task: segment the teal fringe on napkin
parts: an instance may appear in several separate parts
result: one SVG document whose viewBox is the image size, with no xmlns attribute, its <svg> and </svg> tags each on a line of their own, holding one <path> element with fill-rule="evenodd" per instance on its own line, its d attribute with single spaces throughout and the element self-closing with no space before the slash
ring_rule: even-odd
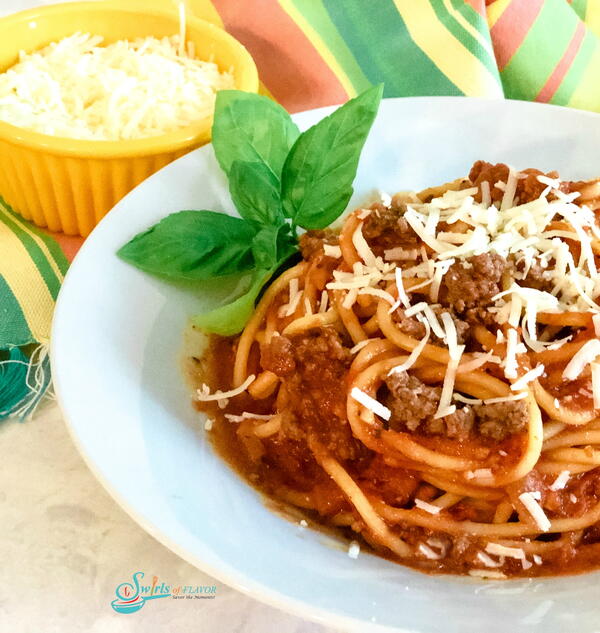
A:
<svg viewBox="0 0 600 633">
<path fill-rule="evenodd" d="M 44 345 L 37 345 L 28 357 L 19 347 L 14 346 L 0 352 L 0 420 L 13 416 L 18 420 L 23 421 L 32 415 L 43 397 L 48 391 L 51 380 L 48 347 Z"/>
</svg>

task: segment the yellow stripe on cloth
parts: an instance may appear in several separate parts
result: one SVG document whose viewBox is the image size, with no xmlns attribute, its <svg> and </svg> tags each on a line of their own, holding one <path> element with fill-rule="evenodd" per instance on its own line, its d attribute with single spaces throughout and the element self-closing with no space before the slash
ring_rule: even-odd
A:
<svg viewBox="0 0 600 633">
<path fill-rule="evenodd" d="M 21 307 L 25 319 L 33 337 L 41 343 L 49 343 L 51 318 L 54 306 L 54 301 L 42 276 L 30 256 L 27 250 L 20 240 L 7 225 L 0 221 L 0 242 L 3 246 L 2 253 L 2 274 L 7 284 Z"/>
<path fill-rule="evenodd" d="M 451 82 L 467 96 L 503 96 L 502 90 L 497 80 L 478 58 L 462 45 L 445 27 L 440 21 L 428 0 L 415 0 L 409 3 L 404 0 L 394 0 L 397 9 L 405 23 L 407 29 L 413 40 Z"/>
<path fill-rule="evenodd" d="M 497 0 L 487 7 L 487 19 L 490 30 L 495 24 L 512 1 L 513 0 Z"/>
<path fill-rule="evenodd" d="M 596 44 L 596 48 L 590 59 L 586 68 L 578 83 L 577 87 L 566 105 L 570 107 L 597 111 L 600 103 L 600 82 L 597 80 L 600 75 L 600 47 Z"/>
<path fill-rule="evenodd" d="M 0 204 L 0 214 L 6 215 L 10 220 L 16 224 L 33 239 L 44 255 L 47 259 L 49 265 L 60 283 L 62 283 L 64 279 L 64 275 L 61 271 L 43 239 L 30 228 L 27 223 L 23 222 L 16 214 L 11 214 Z"/>
<path fill-rule="evenodd" d="M 304 17 L 289 0 L 278 0 L 282 8 L 298 26 L 309 40 L 325 63 L 336 76 L 350 99 L 354 97 L 358 94 L 351 81 L 337 60 L 318 33 Z"/>
<path fill-rule="evenodd" d="M 482 33 L 465 18 L 462 13 L 452 6 L 451 0 L 443 0 L 443 3 L 446 10 L 466 31 L 470 33 L 491 56 L 494 60 L 494 53 L 490 40 L 485 37 Z"/>
<path fill-rule="evenodd" d="M 600 2 L 597 0 L 588 0 L 586 7 L 585 22 L 586 25 L 595 35 L 600 36 Z"/>
</svg>

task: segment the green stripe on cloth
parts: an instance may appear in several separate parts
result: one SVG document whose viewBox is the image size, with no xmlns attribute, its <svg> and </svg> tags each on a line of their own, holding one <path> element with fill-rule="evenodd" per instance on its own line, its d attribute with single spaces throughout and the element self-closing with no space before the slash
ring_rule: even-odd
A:
<svg viewBox="0 0 600 633">
<path fill-rule="evenodd" d="M 564 0 L 546 0 L 539 14 L 524 40 L 507 65 L 501 72 L 501 76 L 506 96 L 513 99 L 533 100 L 540 91 L 563 55 L 577 27 L 578 21 L 577 17 Z"/>
<path fill-rule="evenodd" d="M 29 328 L 20 305 L 2 275 L 0 275 L 0 350 L 12 346 L 18 346 L 27 345 L 35 341 Z"/>
<path fill-rule="evenodd" d="M 365 3 L 360 0 L 347 0 L 343 3 L 338 0 L 324 0 L 324 5 L 337 29 L 348 45 L 366 77 L 372 83 L 385 82 L 384 96 L 455 95 L 463 94 L 413 41 L 393 2 L 389 0 L 380 0 L 369 4 L 368 16 L 365 15 Z"/>
<path fill-rule="evenodd" d="M 595 51 L 598 47 L 598 43 L 597 39 L 589 30 L 584 37 L 581 47 L 571 66 L 557 90 L 550 100 L 550 104 L 561 105 L 566 105 L 571 97 L 584 73 Z"/>
<path fill-rule="evenodd" d="M 571 0 L 571 8 L 573 9 L 580 19 L 585 20 L 586 13 L 587 9 L 588 0 Z M 599 0 L 591 0 L 597 2 Z"/>
<path fill-rule="evenodd" d="M 289 0 L 310 24 L 319 35 L 329 50 L 352 83 L 356 93 L 360 93 L 372 85 L 365 75 L 356 59 L 332 21 L 324 5 L 322 0 L 312 0 L 308 2 L 301 0 Z"/>
<path fill-rule="evenodd" d="M 497 65 L 492 52 L 491 41 L 487 24 L 480 15 L 475 12 L 473 8 L 465 4 L 463 0 L 429 0 L 438 18 L 462 45 L 475 55 L 486 68 L 500 81 Z M 490 48 L 486 49 L 476 37 L 447 10 L 446 2 L 464 18 L 466 22 L 478 32 L 486 41 Z M 470 14 L 471 20 L 467 19 L 466 14 Z"/>
<path fill-rule="evenodd" d="M 62 279 L 57 275 L 56 268 L 61 272 L 66 270 L 68 262 L 56 244 L 55 256 L 49 253 L 50 259 L 43 250 L 32 235 L 33 234 L 41 238 L 39 230 L 35 229 L 30 225 L 27 225 L 14 215 L 8 206 L 0 200 L 0 219 L 20 240 L 37 268 L 42 276 L 53 298 L 56 299 L 61 285 Z M 0 275 L 2 272 L 2 265 L 0 262 Z M 46 240 L 42 241 L 47 244 Z"/>
</svg>

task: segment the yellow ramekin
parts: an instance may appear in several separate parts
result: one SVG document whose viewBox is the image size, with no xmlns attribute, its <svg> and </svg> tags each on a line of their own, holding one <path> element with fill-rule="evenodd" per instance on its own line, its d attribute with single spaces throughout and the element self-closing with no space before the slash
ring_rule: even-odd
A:
<svg viewBox="0 0 600 633">
<path fill-rule="evenodd" d="M 0 196 L 25 218 L 40 226 L 71 235 L 86 236 L 117 201 L 148 176 L 175 159 L 210 140 L 212 116 L 178 131 L 145 139 L 122 141 L 95 141 L 68 139 L 41 134 L 0 121 Z M 30 52 L 79 31 L 103 36 L 106 43 L 152 35 L 158 37 L 179 33 L 179 24 L 176 15 L 167 11 L 128 9 L 125 1 L 120 5 L 108 2 L 76 2 L 37 8 L 0 19 L 0 73 L 15 64 L 20 50 Z M 256 67 L 248 51 L 228 33 L 208 22 L 189 16 L 187 20 L 187 38 L 194 43 L 199 59 L 211 59 L 223 70 L 232 70 L 236 88 L 257 93 L 259 85 Z"/>
</svg>

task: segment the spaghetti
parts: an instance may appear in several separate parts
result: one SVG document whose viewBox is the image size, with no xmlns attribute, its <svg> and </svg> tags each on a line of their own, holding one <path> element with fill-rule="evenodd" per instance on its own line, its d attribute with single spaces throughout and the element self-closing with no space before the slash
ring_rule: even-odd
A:
<svg viewBox="0 0 600 633">
<path fill-rule="evenodd" d="M 313 520 L 358 535 L 379 554 L 422 570 L 495 578 L 544 575 L 580 571 L 600 566 L 600 439 L 598 359 L 600 230 L 595 213 L 600 204 L 600 185 L 595 182 L 566 182 L 551 174 L 477 162 L 467 178 L 417 193 L 401 193 L 348 215 L 341 230 L 311 231 L 301 238 L 302 260 L 270 285 L 240 337 L 212 339 L 203 370 L 216 394 L 203 387 L 196 396 L 197 406 L 216 420 L 211 432 L 220 451 L 246 475 L 250 482 L 273 497 L 307 511 Z"/>
</svg>

